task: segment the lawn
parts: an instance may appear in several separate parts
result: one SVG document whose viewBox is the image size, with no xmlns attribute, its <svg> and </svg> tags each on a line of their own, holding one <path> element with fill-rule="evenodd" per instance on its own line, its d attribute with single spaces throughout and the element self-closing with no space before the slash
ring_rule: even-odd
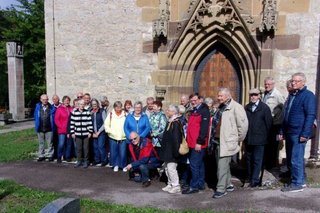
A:
<svg viewBox="0 0 320 213">
<path fill-rule="evenodd" d="M 27 130 L 12 132 L 8 133 L 0 134 L 0 147 L 1 145 L 0 154 L 0 162 L 16 161 L 30 159 L 35 157 L 31 154 L 37 152 L 38 146 L 37 137 L 35 132 L 34 129 L 27 129 Z"/>
<path fill-rule="evenodd" d="M 0 180 L 0 212 L 13 213 L 20 212 L 29 213 L 38 212 L 49 203 L 61 197 L 66 196 L 65 194 L 61 193 L 45 192 L 31 189 L 21 185 L 19 185 L 12 181 L 6 180 Z M 116 213 L 149 213 L 166 212 L 157 209 L 151 208 L 137 208 L 125 205 L 108 204 L 100 201 L 96 201 L 82 198 L 80 201 L 81 208 L 81 212 L 85 213 L 88 212 L 97 213 L 101 212 Z M 173 212 L 178 212 L 176 211 L 170 211 Z"/>
</svg>

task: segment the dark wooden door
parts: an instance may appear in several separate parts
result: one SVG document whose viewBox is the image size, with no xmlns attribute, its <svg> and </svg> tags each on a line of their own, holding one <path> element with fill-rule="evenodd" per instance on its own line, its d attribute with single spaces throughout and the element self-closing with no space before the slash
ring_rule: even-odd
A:
<svg viewBox="0 0 320 213">
<path fill-rule="evenodd" d="M 239 101 L 240 97 L 240 84 L 238 75 L 236 71 L 232 65 L 230 60 L 222 53 L 217 50 L 209 59 L 204 66 L 199 81 L 199 94 L 206 97 L 211 97 L 216 98 L 218 93 L 219 88 L 226 87 L 230 89 L 233 99 Z"/>
</svg>

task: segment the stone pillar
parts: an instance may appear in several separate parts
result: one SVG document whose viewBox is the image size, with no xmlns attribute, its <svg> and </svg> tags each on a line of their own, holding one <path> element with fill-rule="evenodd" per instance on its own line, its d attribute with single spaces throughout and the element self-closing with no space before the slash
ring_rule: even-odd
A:
<svg viewBox="0 0 320 213">
<path fill-rule="evenodd" d="M 24 84 L 23 61 L 23 47 L 20 43 L 14 42 L 7 42 L 6 45 L 7 52 L 8 70 L 8 77 L 9 99 L 9 110 L 12 115 L 13 120 L 21 120 L 25 118 L 25 114 L 24 109 L 25 111 L 24 88 Z"/>
</svg>

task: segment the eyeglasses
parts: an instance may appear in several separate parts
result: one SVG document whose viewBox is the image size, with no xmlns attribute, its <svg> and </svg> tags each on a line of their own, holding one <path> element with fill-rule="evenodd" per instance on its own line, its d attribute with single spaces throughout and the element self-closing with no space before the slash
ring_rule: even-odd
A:
<svg viewBox="0 0 320 213">
<path fill-rule="evenodd" d="M 299 83 L 303 80 L 291 80 L 291 83 Z"/>
<path fill-rule="evenodd" d="M 260 94 L 252 93 L 254 94 L 250 94 L 250 96 L 258 96 Z"/>
<path fill-rule="evenodd" d="M 83 96 L 77 96 L 78 100 L 79 99 L 83 98 Z"/>
</svg>

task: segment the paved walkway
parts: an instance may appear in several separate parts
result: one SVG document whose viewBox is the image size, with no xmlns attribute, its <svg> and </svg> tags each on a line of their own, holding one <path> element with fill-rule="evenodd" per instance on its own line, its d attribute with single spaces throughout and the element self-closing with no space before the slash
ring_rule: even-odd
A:
<svg viewBox="0 0 320 213">
<path fill-rule="evenodd" d="M 248 211 L 253 212 L 319 212 L 320 208 L 320 188 L 307 188 L 305 191 L 297 193 L 282 193 L 280 189 L 266 190 L 254 190 L 237 187 L 235 191 L 220 199 L 215 199 L 211 198 L 213 192 L 210 188 L 197 194 L 187 195 L 173 195 L 160 191 L 165 184 L 158 181 L 153 181 L 151 186 L 147 188 L 142 188 L 140 184 L 134 182 L 128 181 L 128 174 L 121 171 L 115 173 L 109 168 L 104 168 L 90 167 L 86 169 L 79 168 L 75 169 L 72 164 L 61 164 L 46 162 L 25 161 L 21 162 L 0 164 L 0 179 L 11 179 L 19 183 L 29 187 L 47 191 L 63 192 L 75 197 L 86 197 L 111 203 L 124 204 L 130 204 L 139 207 L 144 207 L 148 206 L 166 210 L 171 209 L 179 210 L 183 209 L 225 211 L 242 212 Z"/>
<path fill-rule="evenodd" d="M 34 121 L 32 120 L 25 120 L 27 121 L 15 122 L 17 123 L 8 124 L 2 127 L 2 129 L 0 129 L 0 134 L 11 132 L 24 130 L 25 129 L 33 128 L 34 126 Z"/>
</svg>

